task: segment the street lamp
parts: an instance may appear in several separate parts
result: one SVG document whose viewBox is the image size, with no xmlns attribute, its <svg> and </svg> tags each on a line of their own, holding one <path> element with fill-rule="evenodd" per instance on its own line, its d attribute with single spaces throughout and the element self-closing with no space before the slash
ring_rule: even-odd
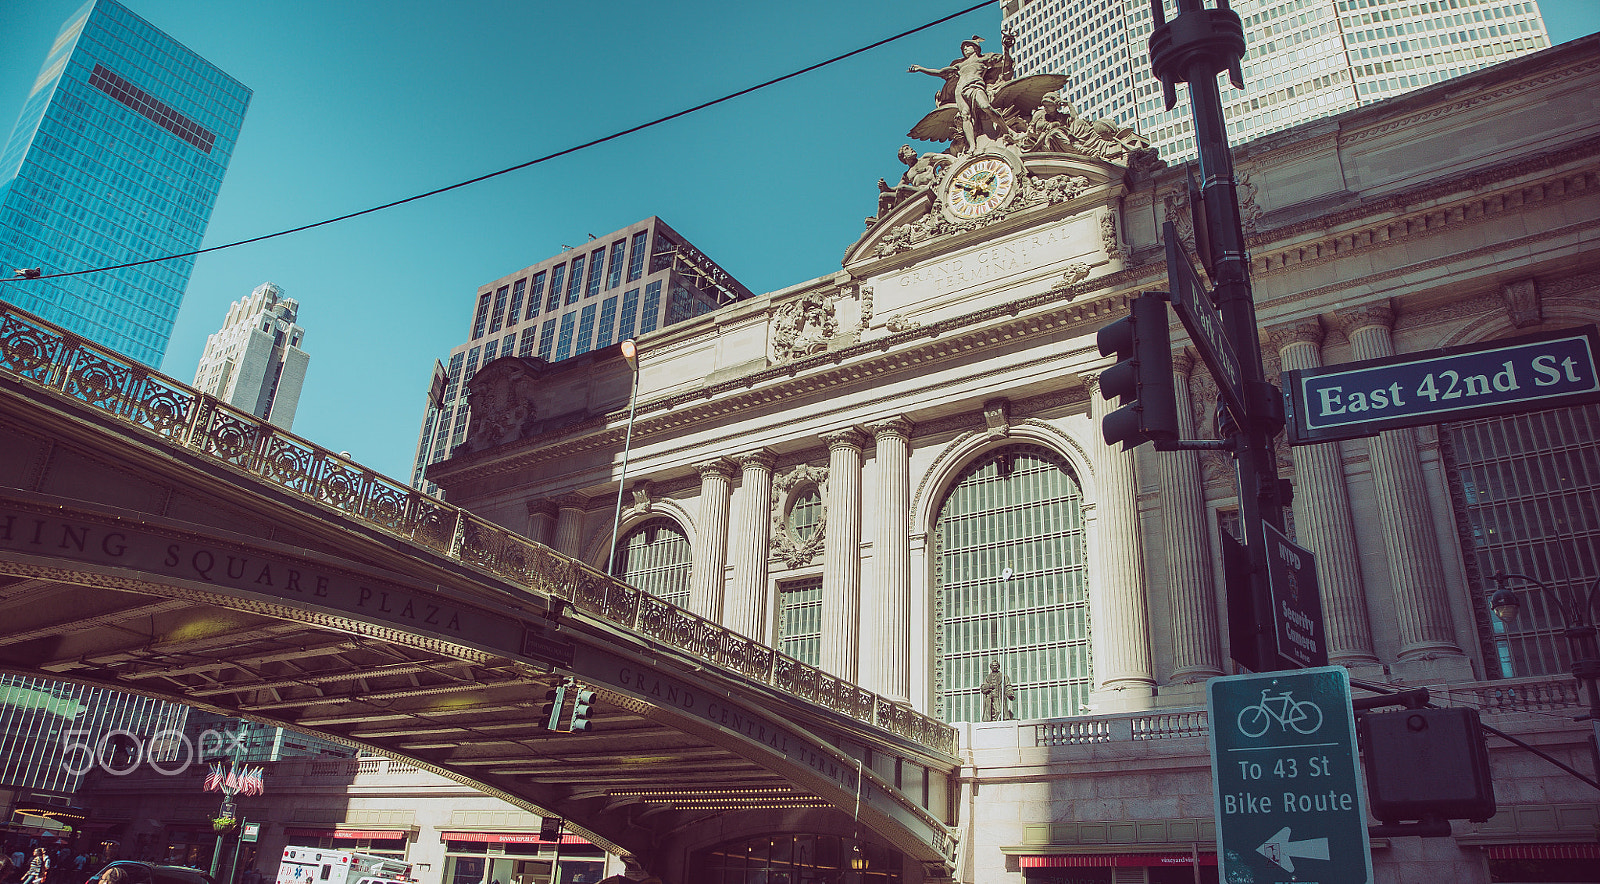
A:
<svg viewBox="0 0 1600 884">
<path fill-rule="evenodd" d="M 1593 732 L 1592 751 L 1595 755 L 1596 770 L 1600 773 L 1600 648 L 1597 644 L 1597 629 L 1594 618 L 1596 597 L 1600 590 L 1600 577 L 1594 581 L 1580 605 L 1569 605 L 1569 599 L 1543 581 L 1518 573 L 1498 572 L 1491 576 L 1498 588 L 1489 599 L 1489 604 L 1496 617 L 1510 624 L 1521 610 L 1519 595 L 1505 584 L 1509 580 L 1520 580 L 1536 586 L 1553 600 L 1564 622 L 1564 636 L 1568 641 L 1572 660 L 1571 671 L 1575 679 L 1585 687 L 1589 711 L 1575 720 L 1589 719 Z"/>
<path fill-rule="evenodd" d="M 619 537 L 620 515 L 628 462 L 631 450 L 631 439 L 635 416 L 639 383 L 639 370 L 638 351 L 636 341 L 630 338 L 620 344 L 621 354 L 631 370 L 630 405 L 625 438 L 625 446 L 622 458 L 614 515 L 612 542 L 606 571 L 608 575 L 614 576 L 614 566 Z"/>
</svg>

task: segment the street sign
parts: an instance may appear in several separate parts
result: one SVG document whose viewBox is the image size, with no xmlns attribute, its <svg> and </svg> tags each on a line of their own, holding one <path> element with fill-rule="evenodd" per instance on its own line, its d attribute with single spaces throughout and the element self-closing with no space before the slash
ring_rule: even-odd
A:
<svg viewBox="0 0 1600 884">
<path fill-rule="evenodd" d="M 241 829 L 240 841 L 248 843 L 257 841 L 259 837 L 261 823 L 245 823 Z"/>
<path fill-rule="evenodd" d="M 1184 250 L 1173 223 L 1168 220 L 1163 227 L 1171 298 L 1175 310 L 1217 383 L 1224 402 L 1238 425 L 1246 426 L 1241 364 L 1225 330 L 1220 314 L 1212 303 L 1209 292 L 1198 278 Z"/>
<path fill-rule="evenodd" d="M 1321 884 L 1371 884 L 1372 869 L 1363 784 L 1360 773 L 1348 674 L 1341 666 L 1213 678 L 1207 684 L 1220 880 L 1262 882 L 1300 881 Z"/>
<path fill-rule="evenodd" d="M 1494 341 L 1486 344 L 1452 348 L 1283 373 L 1291 416 L 1288 427 L 1291 446 L 1376 435 L 1383 430 L 1551 408 L 1600 401 L 1600 374 L 1597 370 L 1600 336 L 1594 324 L 1564 331 Z"/>
<path fill-rule="evenodd" d="M 1301 667 L 1326 666 L 1328 662 L 1319 588 L 1313 553 L 1295 544 L 1269 522 L 1263 522 L 1266 534 L 1268 571 L 1277 648 L 1279 656 Z"/>
</svg>

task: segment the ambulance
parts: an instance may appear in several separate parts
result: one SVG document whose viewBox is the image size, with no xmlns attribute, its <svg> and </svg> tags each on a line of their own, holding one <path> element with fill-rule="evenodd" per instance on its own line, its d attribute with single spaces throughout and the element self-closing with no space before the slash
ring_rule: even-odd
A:
<svg viewBox="0 0 1600 884">
<path fill-rule="evenodd" d="M 284 851 L 275 884 L 410 884 L 412 865 L 392 858 L 346 851 L 305 847 L 287 847 Z"/>
</svg>

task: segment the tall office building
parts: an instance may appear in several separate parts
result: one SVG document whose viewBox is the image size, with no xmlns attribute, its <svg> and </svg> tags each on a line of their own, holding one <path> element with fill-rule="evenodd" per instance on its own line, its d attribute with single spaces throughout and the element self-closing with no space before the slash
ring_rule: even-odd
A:
<svg viewBox="0 0 1600 884">
<path fill-rule="evenodd" d="M 91 0 L 66 23 L 50 49 L 0 161 L 0 273 L 8 277 L 20 268 L 37 268 L 48 275 L 117 265 L 195 250 L 200 246 L 252 91 L 114 0 Z M 123 269 L 8 284 L 4 298 L 73 332 L 153 366 L 161 363 L 193 265 L 193 258 L 181 258 Z"/>
<path fill-rule="evenodd" d="M 305 330 L 296 324 L 298 301 L 282 297 L 282 288 L 269 281 L 257 287 L 249 297 L 231 304 L 222 329 L 208 337 L 192 386 L 288 431 L 291 427 L 310 356 L 300 347 Z"/>
<path fill-rule="evenodd" d="M 450 351 L 448 367 L 436 370 L 414 461 L 411 486 L 432 492 L 435 488 L 423 478 L 427 465 L 447 457 L 453 448 L 466 440 L 469 415 L 464 383 L 495 358 L 513 355 L 549 363 L 568 359 L 702 315 L 728 303 L 752 297 L 752 293 L 658 218 L 653 216 L 479 287 L 467 342 Z"/>
<path fill-rule="evenodd" d="M 1390 97 L 1550 46 L 1548 35 L 1535 0 L 1234 0 L 1230 7 L 1243 19 L 1248 50 L 1242 64 L 1246 88 L 1222 90 L 1230 141 L 1235 144 L 1306 121 Z M 1062 94 L 1082 116 L 1113 121 L 1143 134 L 1169 163 L 1197 157 L 1186 87 L 1179 85 L 1178 104 L 1165 111 L 1161 85 L 1152 72 L 1147 43 L 1154 24 L 1149 0 L 1005 0 L 1003 24 L 1017 33 L 1017 76 L 1053 72 L 1071 77 Z M 1164 0 L 1169 19 L 1176 13 L 1176 0 Z"/>
</svg>

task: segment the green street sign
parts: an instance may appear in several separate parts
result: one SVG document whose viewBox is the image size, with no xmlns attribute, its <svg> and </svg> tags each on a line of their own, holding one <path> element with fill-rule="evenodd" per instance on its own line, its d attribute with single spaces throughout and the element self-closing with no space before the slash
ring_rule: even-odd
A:
<svg viewBox="0 0 1600 884">
<path fill-rule="evenodd" d="M 1218 856 L 1222 881 L 1239 884 L 1372 884 L 1372 871 L 1365 798 L 1357 751 L 1348 673 L 1342 667 L 1327 667 L 1214 678 L 1207 683 Z"/>
</svg>

